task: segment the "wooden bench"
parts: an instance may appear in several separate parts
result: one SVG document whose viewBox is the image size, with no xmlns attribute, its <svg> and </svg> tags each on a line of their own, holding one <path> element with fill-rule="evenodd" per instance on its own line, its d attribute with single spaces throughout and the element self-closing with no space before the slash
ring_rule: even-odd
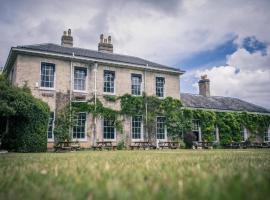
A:
<svg viewBox="0 0 270 200">
<path fill-rule="evenodd" d="M 73 151 L 80 150 L 80 146 L 79 142 L 75 141 L 77 142 L 69 141 L 65 141 L 63 142 L 59 142 L 54 146 L 54 150 L 57 151 Z"/>
<path fill-rule="evenodd" d="M 97 142 L 95 146 L 91 147 L 95 150 L 102 150 L 104 149 L 109 150 L 116 150 L 117 146 L 112 143 L 114 142 L 110 141 L 99 141 L 101 142 Z"/>
<path fill-rule="evenodd" d="M 154 149 L 157 147 L 153 145 L 148 141 L 134 141 L 136 142 L 132 142 L 129 146 L 131 150 L 138 149 L 138 150 L 141 149 L 145 149 L 143 150 L 148 149 Z"/>
<path fill-rule="evenodd" d="M 162 149 L 166 148 L 171 149 L 176 149 L 180 147 L 179 144 L 179 142 L 174 142 L 170 141 L 162 142 L 160 140 L 159 145 L 159 147 Z"/>
</svg>

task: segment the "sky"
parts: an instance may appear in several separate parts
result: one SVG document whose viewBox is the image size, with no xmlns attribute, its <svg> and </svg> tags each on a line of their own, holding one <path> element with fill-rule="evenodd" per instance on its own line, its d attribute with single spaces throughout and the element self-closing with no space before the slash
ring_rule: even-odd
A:
<svg viewBox="0 0 270 200">
<path fill-rule="evenodd" d="M 181 69 L 186 71 L 180 82 L 181 92 L 198 93 L 198 81 L 201 75 L 207 74 L 210 80 L 211 95 L 236 97 L 270 109 L 270 0 L 168 0 L 74 0 L 0 0 L 0 66 L 4 66 L 11 46 L 45 43 L 53 43 L 60 44 L 60 39 L 64 30 L 71 28 L 75 46 L 97 50 L 97 45 L 100 34 L 111 35 L 114 48 L 114 52 L 141 57 L 156 62 Z"/>
</svg>

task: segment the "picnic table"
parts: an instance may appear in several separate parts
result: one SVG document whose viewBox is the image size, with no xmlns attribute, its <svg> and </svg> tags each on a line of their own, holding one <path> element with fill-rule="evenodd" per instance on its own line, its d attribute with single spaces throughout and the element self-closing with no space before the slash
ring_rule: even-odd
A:
<svg viewBox="0 0 270 200">
<path fill-rule="evenodd" d="M 131 145 L 129 145 L 131 149 L 131 150 L 136 149 L 145 149 L 143 150 L 148 149 L 155 148 L 154 144 L 153 146 L 149 141 L 135 141 L 134 143 L 133 141 Z"/>
<path fill-rule="evenodd" d="M 115 150 L 117 146 L 112 143 L 114 142 L 110 141 L 100 141 L 95 143 L 97 144 L 94 146 L 93 147 L 94 150 L 98 150 L 96 149 L 101 150 L 105 149 L 110 150 Z"/>
<path fill-rule="evenodd" d="M 78 150 L 80 149 L 80 145 L 78 141 L 61 141 L 63 142 L 58 142 L 54 147 L 55 151 L 71 151 Z"/>
<path fill-rule="evenodd" d="M 202 148 L 207 149 L 212 149 L 213 147 L 214 142 L 213 144 L 213 142 L 205 141 L 194 141 L 193 144 L 194 148 L 198 149 Z"/>
<path fill-rule="evenodd" d="M 161 149 L 166 148 L 172 149 L 176 149 L 180 147 L 179 144 L 179 142 L 173 141 L 160 141 L 159 144 L 159 146 Z"/>
</svg>

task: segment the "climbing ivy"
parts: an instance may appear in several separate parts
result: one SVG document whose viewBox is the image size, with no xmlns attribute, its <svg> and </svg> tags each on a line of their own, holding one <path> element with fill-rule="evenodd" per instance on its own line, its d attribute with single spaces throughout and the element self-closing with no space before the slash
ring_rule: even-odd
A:
<svg viewBox="0 0 270 200">
<path fill-rule="evenodd" d="M 192 131 L 192 120 L 198 120 L 203 134 L 203 140 L 212 141 L 215 139 L 215 129 L 218 125 L 220 136 L 220 140 L 221 144 L 226 144 L 232 141 L 241 141 L 241 135 L 240 133 L 243 126 L 255 134 L 263 133 L 270 124 L 270 115 L 241 112 L 216 112 L 208 110 L 183 108 L 180 100 L 169 97 L 162 99 L 152 96 L 147 96 L 144 94 L 141 96 L 133 96 L 125 93 L 125 95 L 111 99 L 103 98 L 108 101 L 120 102 L 121 110 L 116 110 L 105 107 L 99 99 L 96 100 L 96 106 L 93 98 L 86 102 L 73 102 L 72 107 L 78 112 L 87 112 L 92 114 L 93 118 L 100 116 L 116 120 L 115 121 L 115 125 L 118 130 L 123 130 L 121 116 L 125 115 L 128 116 L 142 116 L 144 120 L 144 124 L 149 138 L 150 139 L 155 137 L 156 125 L 155 121 L 157 116 L 164 116 L 167 129 L 168 136 L 175 138 L 181 137 L 186 133 Z"/>
</svg>

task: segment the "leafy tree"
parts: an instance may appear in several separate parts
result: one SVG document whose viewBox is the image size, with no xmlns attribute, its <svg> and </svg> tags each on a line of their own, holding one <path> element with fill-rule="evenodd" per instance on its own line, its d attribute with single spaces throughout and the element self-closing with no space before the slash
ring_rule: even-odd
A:
<svg viewBox="0 0 270 200">
<path fill-rule="evenodd" d="M 2 74 L 0 77 L 0 119 L 4 122 L 1 128 L 1 141 L 2 147 L 8 150 L 18 151 L 23 152 L 29 152 L 46 151 L 47 147 L 47 131 L 49 112 L 49 108 L 47 104 L 40 100 L 32 96 L 29 89 L 26 89 L 27 85 L 22 88 L 12 86 Z"/>
</svg>

